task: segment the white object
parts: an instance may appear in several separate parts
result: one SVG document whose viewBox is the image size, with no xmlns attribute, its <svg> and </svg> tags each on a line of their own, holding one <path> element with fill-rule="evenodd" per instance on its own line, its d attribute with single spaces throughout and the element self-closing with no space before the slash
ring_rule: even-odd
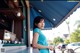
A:
<svg viewBox="0 0 80 53">
<path fill-rule="evenodd" d="M 21 15 L 20 11 L 19 13 L 18 11 L 17 16 L 20 17 Z"/>
<path fill-rule="evenodd" d="M 2 40 L 0 40 L 0 45 L 2 42 Z"/>
<path fill-rule="evenodd" d="M 80 53 L 80 42 L 73 42 L 75 43 L 71 43 L 67 45 L 67 49 L 70 49 L 75 50 L 73 51 L 77 53 L 78 51 Z M 78 48 L 78 49 L 77 50 L 77 48 Z"/>
</svg>

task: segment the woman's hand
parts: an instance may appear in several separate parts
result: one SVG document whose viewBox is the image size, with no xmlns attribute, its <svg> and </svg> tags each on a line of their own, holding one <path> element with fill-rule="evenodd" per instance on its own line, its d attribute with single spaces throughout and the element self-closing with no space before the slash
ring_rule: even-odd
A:
<svg viewBox="0 0 80 53">
<path fill-rule="evenodd" d="M 48 50 L 49 48 L 52 52 L 54 50 L 53 46 L 48 46 Z"/>
</svg>

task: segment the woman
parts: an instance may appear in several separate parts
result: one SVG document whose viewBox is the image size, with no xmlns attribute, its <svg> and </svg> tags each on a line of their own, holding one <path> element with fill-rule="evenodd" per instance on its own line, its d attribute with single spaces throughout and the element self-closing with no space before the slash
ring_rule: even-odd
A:
<svg viewBox="0 0 80 53">
<path fill-rule="evenodd" d="M 32 44 L 33 48 L 38 48 L 40 52 L 41 53 L 51 53 L 48 51 L 50 50 L 48 49 L 53 50 L 53 47 L 52 46 L 48 46 L 47 40 L 43 33 L 41 31 L 44 27 L 45 23 L 44 22 L 44 18 L 40 16 L 38 16 L 34 19 L 34 23 L 32 24 L 34 24 L 33 28 L 34 26 L 33 31 L 33 39 Z"/>
</svg>

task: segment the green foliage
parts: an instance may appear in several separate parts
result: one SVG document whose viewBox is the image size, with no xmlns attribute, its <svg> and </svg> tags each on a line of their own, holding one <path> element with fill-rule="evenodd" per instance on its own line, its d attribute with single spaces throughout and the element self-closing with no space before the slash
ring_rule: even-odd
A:
<svg viewBox="0 0 80 53">
<path fill-rule="evenodd" d="M 56 38 L 54 38 L 53 43 L 55 43 L 55 45 L 60 44 L 58 43 L 63 43 L 64 41 L 62 38 L 58 37 Z"/>
<path fill-rule="evenodd" d="M 50 45 L 54 45 L 51 41 Z"/>
<path fill-rule="evenodd" d="M 71 42 L 80 42 L 80 30 L 78 29 L 76 29 L 71 35 Z"/>
<path fill-rule="evenodd" d="M 64 42 L 65 44 L 69 44 L 70 42 L 69 38 L 68 40 L 67 38 Z"/>
<path fill-rule="evenodd" d="M 76 30 L 71 34 L 71 39 L 70 37 L 72 43 L 73 42 L 80 42 L 80 20 L 77 20 L 74 25 L 78 25 Z"/>
</svg>

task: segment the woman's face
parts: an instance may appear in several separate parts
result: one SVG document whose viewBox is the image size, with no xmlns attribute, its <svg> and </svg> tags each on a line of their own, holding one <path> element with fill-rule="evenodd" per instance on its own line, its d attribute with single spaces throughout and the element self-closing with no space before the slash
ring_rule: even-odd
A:
<svg viewBox="0 0 80 53">
<path fill-rule="evenodd" d="M 37 25 L 38 28 L 43 29 L 45 24 L 44 21 L 44 19 L 42 19 Z"/>
</svg>

